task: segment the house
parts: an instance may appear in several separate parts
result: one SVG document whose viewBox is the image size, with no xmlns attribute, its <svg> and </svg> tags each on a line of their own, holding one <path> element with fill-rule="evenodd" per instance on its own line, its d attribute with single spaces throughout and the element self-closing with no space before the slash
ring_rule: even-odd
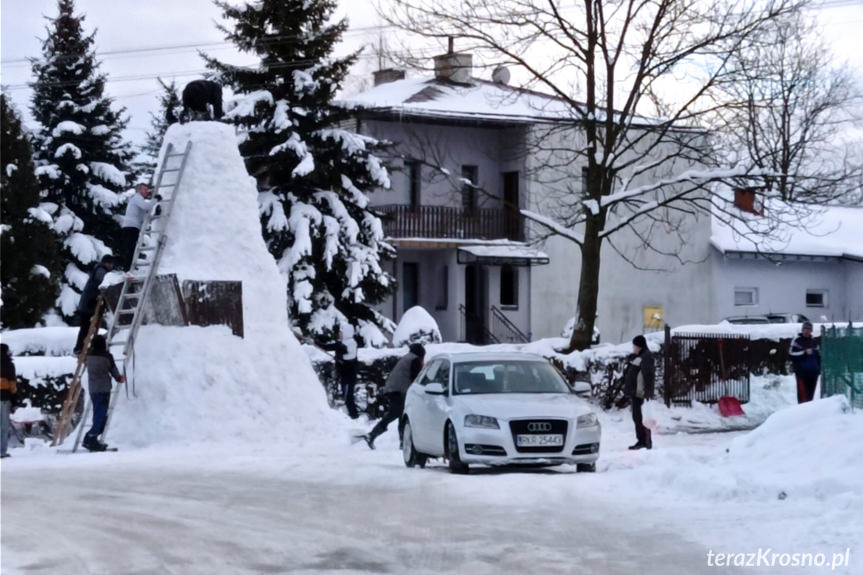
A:
<svg viewBox="0 0 863 575">
<path fill-rule="evenodd" d="M 509 86 L 507 70 L 496 69 L 491 82 L 473 77 L 470 54 L 449 53 L 436 57 L 434 77 L 406 78 L 402 70 L 377 71 L 373 88 L 342 102 L 354 109 L 357 132 L 394 143 L 388 162 L 393 189 L 373 191 L 370 205 L 383 215 L 384 230 L 399 252 L 391 270 L 398 281 L 398 291 L 380 310 L 397 322 L 408 308 L 420 304 L 434 316 L 445 340 L 477 342 L 514 341 L 559 335 L 575 311 L 581 264 L 579 247 L 564 237 L 543 237 L 544 228 L 524 219 L 521 209 L 553 216 L 561 207 L 560 188 L 584 185 L 580 179 L 556 178 L 549 173 L 549 162 L 529 144 L 552 126 L 568 148 L 584 134 L 563 102 L 550 96 Z M 605 241 L 602 257 L 598 325 L 607 341 L 620 341 L 642 332 L 661 329 L 663 323 L 700 323 L 715 320 L 711 280 L 709 216 L 684 222 L 667 233 L 669 242 L 684 237 L 681 257 L 667 258 L 658 250 L 648 248 L 634 231 L 621 234 L 615 245 Z M 556 158 L 567 174 L 581 174 L 576 156 Z"/>
<path fill-rule="evenodd" d="M 773 313 L 801 314 L 815 322 L 840 322 L 863 319 L 863 207 L 830 206 L 794 211 L 792 207 L 775 202 L 766 208 L 753 203 L 751 192 L 742 194 L 736 190 L 734 204 L 745 215 L 742 221 L 730 221 L 717 217 L 713 217 L 711 243 L 714 250 L 712 261 L 715 284 L 716 319 L 732 316 L 761 316 Z M 787 214 L 775 217 L 772 224 L 763 223 L 765 210 L 782 210 Z"/>
</svg>

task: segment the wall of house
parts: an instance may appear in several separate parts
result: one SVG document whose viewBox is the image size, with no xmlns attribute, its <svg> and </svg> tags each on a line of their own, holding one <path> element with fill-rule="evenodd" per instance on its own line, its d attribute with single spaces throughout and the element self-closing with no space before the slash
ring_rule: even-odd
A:
<svg viewBox="0 0 863 575">
<path fill-rule="evenodd" d="M 419 303 L 436 321 L 445 341 L 456 341 L 459 334 L 459 321 L 458 304 L 463 302 L 464 282 L 463 266 L 456 264 L 456 254 L 454 249 L 398 249 L 398 259 L 394 262 L 387 262 L 388 271 L 396 277 L 399 286 L 395 294 L 384 302 L 378 309 L 382 314 L 398 323 L 404 314 L 403 263 L 417 263 L 419 267 Z M 444 290 L 444 279 L 446 275 L 446 290 Z"/>
<path fill-rule="evenodd" d="M 847 260 L 843 262 L 846 272 L 846 311 L 844 319 L 850 319 L 854 321 L 863 321 L 863 261 L 855 261 Z"/>
<path fill-rule="evenodd" d="M 714 275 L 717 279 L 716 292 L 717 311 L 713 321 L 718 321 L 728 316 L 757 315 L 769 313 L 801 313 L 814 322 L 827 321 L 846 321 L 850 314 L 863 318 L 863 307 L 859 302 L 859 294 L 863 292 L 863 263 L 847 261 L 785 261 L 777 263 L 764 259 L 741 259 L 725 256 L 714 250 Z M 745 288 L 754 287 L 758 289 L 758 301 L 756 305 L 734 306 L 734 292 L 736 287 Z M 824 307 L 806 307 L 806 289 L 827 290 L 827 300 Z"/>
<path fill-rule="evenodd" d="M 421 205 L 461 207 L 461 169 L 463 165 L 477 165 L 478 185 L 488 194 L 479 194 L 477 200 L 478 208 L 502 208 L 502 173 L 510 171 L 523 171 L 523 158 L 519 152 L 524 132 L 518 128 L 492 128 L 453 126 L 412 122 L 370 121 L 362 122 L 361 129 L 363 134 L 395 143 L 391 154 L 428 162 L 422 169 Z M 391 162 L 391 190 L 376 190 L 371 195 L 371 205 L 410 204 L 408 173 L 399 162 Z M 448 176 L 430 166 L 442 166 L 450 172 Z"/>
<path fill-rule="evenodd" d="M 707 214 L 693 215 L 676 212 L 666 212 L 662 224 L 645 217 L 635 221 L 634 228 L 621 228 L 602 243 L 597 325 L 602 332 L 602 342 L 624 342 L 637 334 L 660 328 L 665 321 L 673 325 L 708 322 L 712 317 L 714 305 L 709 254 L 710 221 Z M 527 192 L 530 209 L 547 216 L 566 217 L 566 205 L 582 209 L 578 201 L 581 190 L 581 166 L 586 164 L 586 158 L 576 155 L 584 135 L 574 130 L 544 135 L 542 144 L 546 151 L 529 156 Z M 550 258 L 550 265 L 533 268 L 531 328 L 536 337 L 557 336 L 575 312 L 581 268 L 581 254 L 577 244 L 559 236 L 547 238 L 543 248 Z M 627 189 L 633 189 L 682 172 L 692 165 L 682 160 L 667 162 L 661 169 L 629 177 Z M 617 216 L 620 220 L 640 206 L 621 206 Z M 547 230 L 534 224 L 530 229 L 537 237 Z M 645 311 L 649 317 L 658 312 L 661 320 L 645 322 Z M 647 162 L 651 157 L 644 151 L 635 150 L 631 154 L 646 153 L 639 163 Z M 651 153 L 673 153 L 669 147 Z M 614 218 L 610 217 L 605 229 L 614 225 Z M 578 226 L 573 231 L 579 234 L 584 228 Z M 646 201 L 657 198 L 645 195 Z M 648 246 L 643 239 L 650 238 Z"/>
</svg>

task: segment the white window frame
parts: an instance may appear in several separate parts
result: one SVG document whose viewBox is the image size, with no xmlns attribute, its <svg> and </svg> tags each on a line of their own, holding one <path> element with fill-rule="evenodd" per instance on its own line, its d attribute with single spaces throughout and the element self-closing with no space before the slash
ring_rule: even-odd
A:
<svg viewBox="0 0 863 575">
<path fill-rule="evenodd" d="M 825 289 L 806 289 L 806 295 L 805 306 L 808 308 L 824 308 L 828 307 L 828 299 L 829 291 Z M 810 304 L 808 300 L 810 295 L 821 295 L 821 304 Z"/>
<path fill-rule="evenodd" d="M 759 299 L 759 289 L 756 287 L 734 287 L 734 307 L 753 307 L 758 305 Z M 750 294 L 750 303 L 738 303 L 738 294 Z"/>
</svg>

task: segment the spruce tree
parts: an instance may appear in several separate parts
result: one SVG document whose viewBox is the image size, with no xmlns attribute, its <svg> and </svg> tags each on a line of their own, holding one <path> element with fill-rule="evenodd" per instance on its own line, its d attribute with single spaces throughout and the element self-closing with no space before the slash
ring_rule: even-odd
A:
<svg viewBox="0 0 863 575">
<path fill-rule="evenodd" d="M 33 61 L 34 82 L 31 111 L 41 127 L 35 140 L 36 171 L 46 199 L 54 208 L 54 229 L 61 243 L 61 258 L 64 274 L 57 304 L 62 315 L 68 319 L 74 314 L 80 292 L 86 282 L 88 269 L 105 254 L 117 251 L 120 221 L 123 209 L 123 192 L 127 186 L 128 164 L 131 158 L 130 146 L 120 136 L 127 123 L 123 109 L 114 111 L 112 99 L 104 95 L 106 76 L 100 72 L 94 51 L 94 33 L 86 36 L 82 27 L 84 15 L 75 16 L 73 0 L 58 0 L 58 17 L 48 21 L 47 36 L 42 45 L 42 57 Z"/>
<path fill-rule="evenodd" d="M 178 122 L 182 106 L 175 80 L 171 80 L 169 84 L 159 77 L 158 81 L 162 91 L 159 96 L 159 111 L 151 114 L 151 130 L 147 132 L 146 139 L 136 168 L 144 179 L 151 177 L 155 169 L 165 133 L 170 125 Z"/>
<path fill-rule="evenodd" d="M 48 214 L 40 208 L 39 187 L 36 179 L 29 136 L 23 131 L 20 117 L 4 95 L 0 94 L 0 110 L 2 129 L 0 136 L 0 156 L 2 163 L 0 175 L 0 211 L 2 215 L 0 229 L 0 279 L 2 283 L 2 326 L 13 329 L 31 327 L 36 324 L 53 305 L 58 291 L 59 262 L 56 245 L 51 229 L 52 220 Z"/>
<path fill-rule="evenodd" d="M 383 148 L 378 141 L 346 131 L 338 126 L 348 118 L 347 111 L 332 102 L 357 54 L 335 59 L 331 53 L 347 27 L 347 21 L 329 22 L 337 5 L 334 0 L 265 0 L 235 7 L 223 2 L 217 2 L 233 29 L 221 28 L 240 50 L 260 56 L 260 65 L 255 68 L 237 67 L 205 57 L 210 68 L 243 99 L 225 116 L 242 128 L 240 150 L 250 174 L 257 179 L 263 231 L 270 250 L 288 280 L 288 296 L 292 318 L 306 335 L 330 335 L 335 322 L 346 316 L 365 343 L 382 343 L 381 327 L 390 332 L 393 324 L 373 309 L 393 291 L 394 279 L 381 268 L 381 261 L 394 257 L 394 249 L 384 241 L 380 219 L 368 209 L 368 191 L 378 187 L 390 187 L 388 174 L 375 154 Z"/>
</svg>

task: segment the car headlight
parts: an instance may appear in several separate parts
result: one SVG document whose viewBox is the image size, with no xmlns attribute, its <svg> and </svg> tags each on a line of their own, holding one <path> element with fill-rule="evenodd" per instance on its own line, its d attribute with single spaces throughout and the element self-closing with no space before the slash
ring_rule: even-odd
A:
<svg viewBox="0 0 863 575">
<path fill-rule="evenodd" d="M 577 418 L 577 428 L 592 427 L 598 425 L 598 421 L 597 416 L 593 413 L 587 413 L 589 414 L 582 415 Z"/>
<path fill-rule="evenodd" d="M 493 417 L 480 415 L 469 414 L 465 416 L 464 425 L 466 427 L 470 427 L 492 429 L 499 429 L 499 425 L 497 419 Z"/>
</svg>

